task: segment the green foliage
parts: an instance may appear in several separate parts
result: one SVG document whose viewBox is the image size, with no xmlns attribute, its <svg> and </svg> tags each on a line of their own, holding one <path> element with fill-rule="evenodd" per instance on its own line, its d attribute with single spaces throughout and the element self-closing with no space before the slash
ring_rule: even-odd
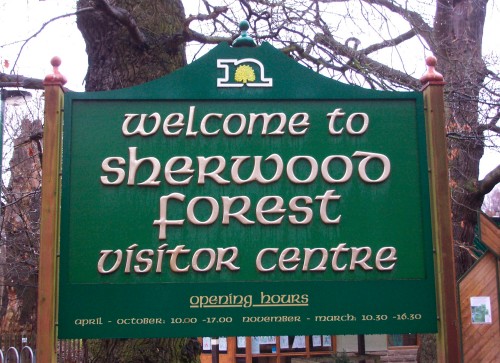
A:
<svg viewBox="0 0 500 363">
<path fill-rule="evenodd" d="M 436 334 L 424 334 L 420 336 L 420 344 L 417 355 L 417 363 L 437 363 L 437 355 Z"/>
<path fill-rule="evenodd" d="M 333 363 L 350 363 L 351 361 L 345 351 L 342 352 L 333 354 Z"/>
<path fill-rule="evenodd" d="M 90 340 L 88 344 L 89 348 L 89 352 L 90 362 L 95 363 L 194 363 L 200 363 L 201 348 L 199 342 L 193 338 L 179 338 L 175 339 L 171 339 L 121 339 L 99 340 Z"/>
</svg>

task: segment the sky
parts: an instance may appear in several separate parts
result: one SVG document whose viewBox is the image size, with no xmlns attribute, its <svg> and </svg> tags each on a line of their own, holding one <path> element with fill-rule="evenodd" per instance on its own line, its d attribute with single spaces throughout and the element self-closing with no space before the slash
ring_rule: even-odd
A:
<svg viewBox="0 0 500 363">
<path fill-rule="evenodd" d="M 23 46 L 25 40 L 31 37 L 38 32 L 45 22 L 54 17 L 74 12 L 76 5 L 76 0 L 0 0 L 0 71 L 10 73 L 18 55 L 21 49 L 21 55 L 16 64 L 16 71 L 24 76 L 42 79 L 53 70 L 49 62 L 53 56 L 58 56 L 63 60 L 59 70 L 68 78 L 67 88 L 76 91 L 84 91 L 84 79 L 87 67 L 87 56 L 85 52 L 85 44 L 76 26 L 76 20 L 74 16 L 66 17 L 46 25 L 42 31 Z M 500 20 L 500 3 L 496 1 L 490 1 L 488 14 L 491 14 L 485 25 L 485 39 L 483 47 L 485 53 L 498 52 L 498 24 Z M 480 169 L 481 177 L 494 168 L 500 161 L 500 155 L 498 151 L 487 150 L 486 154 L 481 161 Z M 184 1 L 187 14 L 196 13 L 198 1 L 194 0 Z M 8 68 L 2 67 L 6 59 L 9 64 Z M 422 74 L 426 71 L 422 60 Z"/>
</svg>

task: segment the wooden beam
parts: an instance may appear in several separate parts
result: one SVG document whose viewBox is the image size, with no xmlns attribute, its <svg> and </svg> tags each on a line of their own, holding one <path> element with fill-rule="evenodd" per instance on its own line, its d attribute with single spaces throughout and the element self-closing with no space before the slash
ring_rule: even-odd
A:
<svg viewBox="0 0 500 363">
<path fill-rule="evenodd" d="M 458 309 L 456 289 L 456 283 L 451 216 L 451 203 L 448 172 L 447 145 L 445 131 L 444 82 L 442 75 L 435 71 L 436 58 L 429 56 L 426 60 L 428 70 L 422 77 L 426 125 L 430 191 L 431 203 L 432 232 L 435 252 L 435 270 L 438 318 L 438 332 L 437 341 L 438 363 L 457 363 L 462 361 L 460 350 L 459 337 Z"/>
<path fill-rule="evenodd" d="M 62 87 L 66 80 L 59 72 L 58 68 L 61 62 L 57 56 L 50 61 L 55 71 L 44 79 L 45 92 L 44 131 L 43 143 L 42 190 L 40 240 L 40 254 L 38 284 L 37 342 L 37 363 L 56 363 L 56 356 L 57 335 L 56 333 L 58 265 L 59 245 L 59 223 L 61 154 L 62 150 L 61 143 L 64 92 Z"/>
</svg>

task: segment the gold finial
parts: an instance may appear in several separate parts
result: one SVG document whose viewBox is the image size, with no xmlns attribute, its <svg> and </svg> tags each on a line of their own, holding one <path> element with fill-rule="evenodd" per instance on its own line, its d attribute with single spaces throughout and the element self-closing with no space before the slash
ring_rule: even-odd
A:
<svg viewBox="0 0 500 363">
<path fill-rule="evenodd" d="M 46 76 L 44 80 L 44 85 L 64 85 L 67 81 L 66 77 L 60 73 L 58 68 L 61 64 L 61 60 L 58 56 L 54 56 L 51 60 L 51 64 L 53 67 L 53 73 Z"/>
<path fill-rule="evenodd" d="M 420 82 L 424 85 L 430 82 L 444 82 L 444 78 L 443 78 L 442 74 L 441 74 L 435 70 L 436 64 L 437 66 L 437 58 L 431 55 L 426 58 L 427 71 L 424 73 L 420 79 Z"/>
</svg>

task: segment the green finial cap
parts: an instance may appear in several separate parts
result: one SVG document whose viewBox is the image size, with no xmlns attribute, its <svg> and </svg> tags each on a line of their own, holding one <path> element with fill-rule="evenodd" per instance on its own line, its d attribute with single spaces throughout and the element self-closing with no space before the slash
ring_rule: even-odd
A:
<svg viewBox="0 0 500 363">
<path fill-rule="evenodd" d="M 248 22 L 249 21 L 244 20 L 240 22 L 239 26 L 241 33 L 241 35 L 233 41 L 232 46 L 235 47 L 255 47 L 257 46 L 253 38 L 248 35 L 247 34 L 247 30 L 248 30 L 250 26 Z"/>
</svg>

